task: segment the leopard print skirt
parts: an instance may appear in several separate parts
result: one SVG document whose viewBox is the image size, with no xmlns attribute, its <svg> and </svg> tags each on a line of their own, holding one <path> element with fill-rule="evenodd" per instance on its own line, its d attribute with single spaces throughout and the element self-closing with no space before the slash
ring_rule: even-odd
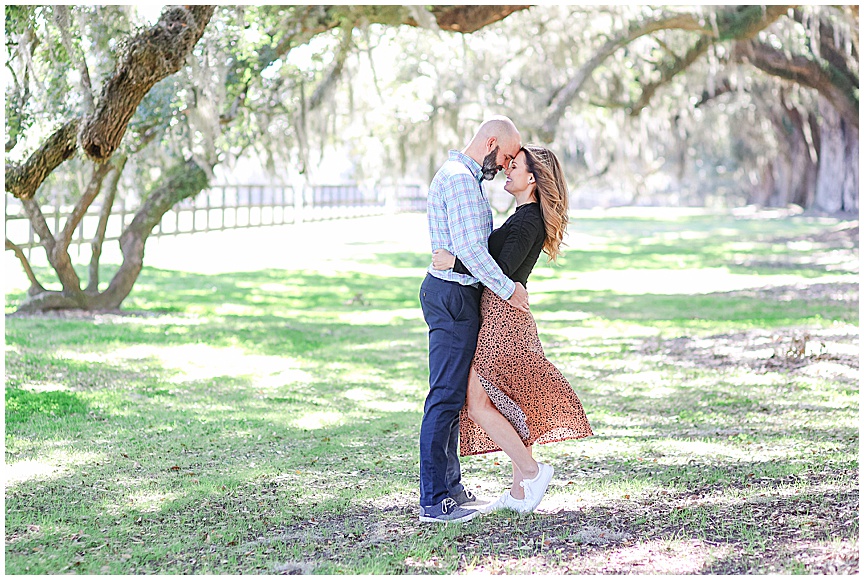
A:
<svg viewBox="0 0 864 580">
<path fill-rule="evenodd" d="M 516 309 L 488 289 L 484 289 L 481 299 L 481 325 L 476 349 L 472 364 L 484 389 L 495 406 L 510 422 L 526 446 L 587 437 L 593 435 L 581 402 L 562 373 L 546 358 L 539 339 L 536 324 L 531 314 Z M 463 407 L 460 416 L 460 455 L 465 456 L 500 451 L 499 447 L 480 426 L 468 417 L 467 407 Z"/>
</svg>

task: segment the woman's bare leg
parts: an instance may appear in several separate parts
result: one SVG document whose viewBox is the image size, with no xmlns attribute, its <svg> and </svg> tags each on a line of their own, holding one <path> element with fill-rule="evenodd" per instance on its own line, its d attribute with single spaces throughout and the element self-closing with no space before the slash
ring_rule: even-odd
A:
<svg viewBox="0 0 864 580">
<path fill-rule="evenodd" d="M 521 487 L 520 483 L 525 477 L 516 465 L 515 463 L 512 463 L 513 477 L 510 493 L 513 498 L 518 499 L 524 499 L 524 488 Z M 533 457 L 532 448 L 530 446 L 526 448 L 529 454 Z M 530 480 L 532 477 L 528 477 Z M 536 476 L 535 472 L 534 476 Z"/>
<path fill-rule="evenodd" d="M 480 383 L 478 376 L 472 366 L 469 375 L 467 401 L 468 414 L 510 458 L 513 464 L 514 474 L 514 481 L 518 474 L 520 482 L 523 477 L 530 479 L 537 476 L 539 469 L 537 463 L 532 456 L 530 448 L 526 448 L 518 434 L 510 423 L 498 410 L 490 400 L 485 390 Z M 514 498 L 520 499 L 525 496 L 517 496 L 511 492 Z M 520 486 L 519 493 L 523 492 Z M 518 487 L 518 481 L 514 484 Z"/>
</svg>

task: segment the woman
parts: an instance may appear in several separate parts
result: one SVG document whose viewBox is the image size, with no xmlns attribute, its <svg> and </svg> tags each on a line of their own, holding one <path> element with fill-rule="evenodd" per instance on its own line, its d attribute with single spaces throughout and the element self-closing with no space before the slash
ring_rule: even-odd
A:
<svg viewBox="0 0 864 580">
<path fill-rule="evenodd" d="M 531 445 L 586 437 L 593 434 L 581 403 L 564 377 L 545 357 L 532 314 L 515 309 L 488 289 L 484 289 L 481 299 L 481 328 L 469 378 L 466 404 L 460 415 L 460 456 L 503 450 L 512 460 L 512 488 L 482 511 L 509 508 L 523 513 L 533 511 L 541 501 L 554 471 L 552 467 L 533 460 Z M 491 232 L 488 242 L 490 253 L 508 277 L 527 286 L 527 279 L 542 250 L 552 261 L 558 257 L 567 222 L 567 188 L 559 162 L 552 152 L 540 146 L 529 146 L 521 150 L 505 171 L 507 179 L 504 189 L 516 198 L 516 210 L 501 227 Z M 469 273 L 458 259 L 444 249 L 433 251 L 433 268 L 441 270 L 453 268 L 455 272 Z"/>
</svg>

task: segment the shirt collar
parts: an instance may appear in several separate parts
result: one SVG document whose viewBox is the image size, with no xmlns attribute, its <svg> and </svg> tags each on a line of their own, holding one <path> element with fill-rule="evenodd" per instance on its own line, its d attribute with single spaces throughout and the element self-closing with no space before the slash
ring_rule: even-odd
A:
<svg viewBox="0 0 864 580">
<path fill-rule="evenodd" d="M 465 165 L 478 181 L 478 183 L 482 183 L 482 167 L 471 157 L 458 150 L 449 150 L 449 160 L 457 161 Z"/>
</svg>

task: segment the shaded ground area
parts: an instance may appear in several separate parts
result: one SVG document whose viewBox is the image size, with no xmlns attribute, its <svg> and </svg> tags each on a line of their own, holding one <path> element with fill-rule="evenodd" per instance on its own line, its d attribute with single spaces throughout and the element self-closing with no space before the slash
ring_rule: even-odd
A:
<svg viewBox="0 0 864 580">
<path fill-rule="evenodd" d="M 850 536 L 858 520 L 858 490 L 838 487 L 837 476 L 856 477 L 851 470 L 846 473 L 807 472 L 768 481 L 760 478 L 739 486 L 742 496 L 730 502 L 728 486 L 708 486 L 683 493 L 660 492 L 652 496 L 581 507 L 544 509 L 527 516 L 504 512 L 484 517 L 481 522 L 459 526 L 451 539 L 460 555 L 457 572 L 491 573 L 600 574 L 606 573 L 715 574 L 791 573 L 795 572 L 855 574 L 860 570 L 857 541 L 836 539 Z M 282 529 L 274 536 L 262 536 L 245 547 L 249 548 L 280 542 L 300 543 L 306 558 L 302 561 L 283 563 L 275 572 L 306 573 L 343 560 L 346 553 L 388 556 L 388 548 L 409 538 L 432 536 L 440 531 L 415 522 L 416 507 L 407 497 L 376 502 L 373 510 L 353 511 L 338 517 L 317 518 Z M 405 561 L 403 567 L 395 567 L 389 573 L 424 573 L 443 568 L 445 559 L 431 554 L 424 561 Z M 789 568 L 789 561 L 797 561 L 801 566 Z"/>
</svg>

